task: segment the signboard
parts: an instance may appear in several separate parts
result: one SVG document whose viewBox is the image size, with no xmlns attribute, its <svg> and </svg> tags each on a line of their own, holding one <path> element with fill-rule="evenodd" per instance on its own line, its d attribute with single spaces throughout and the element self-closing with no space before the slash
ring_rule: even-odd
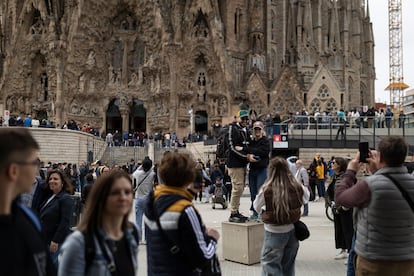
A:
<svg viewBox="0 0 414 276">
<path fill-rule="evenodd" d="M 288 135 L 273 134 L 273 148 L 288 148 Z"/>
</svg>

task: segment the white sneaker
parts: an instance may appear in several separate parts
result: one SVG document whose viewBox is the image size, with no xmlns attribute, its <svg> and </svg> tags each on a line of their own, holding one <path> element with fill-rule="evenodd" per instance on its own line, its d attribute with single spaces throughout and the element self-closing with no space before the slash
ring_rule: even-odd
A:
<svg viewBox="0 0 414 276">
<path fill-rule="evenodd" d="M 339 260 L 344 259 L 348 257 L 348 254 L 347 253 L 343 251 L 344 252 L 341 252 L 334 257 L 335 260 Z"/>
</svg>

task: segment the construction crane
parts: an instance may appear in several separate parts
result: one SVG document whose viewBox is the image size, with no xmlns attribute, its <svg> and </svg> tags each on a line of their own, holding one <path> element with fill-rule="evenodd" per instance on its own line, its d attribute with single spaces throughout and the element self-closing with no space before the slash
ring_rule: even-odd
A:
<svg viewBox="0 0 414 276">
<path fill-rule="evenodd" d="M 403 48 L 402 25 L 402 0 L 389 0 L 388 3 L 389 27 L 389 64 L 390 68 L 389 77 L 389 84 L 386 89 L 390 91 L 390 104 L 396 109 L 400 111 L 403 110 L 404 98 L 403 91 L 409 87 L 408 85 L 404 83 L 403 68 Z"/>
</svg>

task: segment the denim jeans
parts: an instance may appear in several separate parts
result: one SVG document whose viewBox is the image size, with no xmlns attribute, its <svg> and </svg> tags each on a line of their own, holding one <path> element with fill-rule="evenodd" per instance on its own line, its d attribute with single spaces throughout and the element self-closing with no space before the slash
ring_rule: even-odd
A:
<svg viewBox="0 0 414 276">
<path fill-rule="evenodd" d="M 304 203 L 303 206 L 303 215 L 308 215 L 309 209 L 308 203 Z"/>
<path fill-rule="evenodd" d="M 249 184 L 251 199 L 251 206 L 249 210 L 254 211 L 253 205 L 253 201 L 255 200 L 257 194 L 261 187 L 264 183 L 266 179 L 267 173 L 267 168 L 259 168 L 257 169 L 250 169 L 249 174 Z"/>
<path fill-rule="evenodd" d="M 324 197 L 325 195 L 325 179 L 317 179 L 316 182 L 318 190 L 318 196 L 320 197 Z"/>
<path fill-rule="evenodd" d="M 356 255 L 355 250 L 354 251 L 355 245 L 356 235 L 355 232 L 352 238 L 352 243 L 351 247 L 349 251 L 347 267 L 347 276 L 355 276 L 354 263 L 354 259 Z"/>
<path fill-rule="evenodd" d="M 54 267 L 58 267 L 58 258 L 62 244 L 58 244 L 58 249 L 54 252 L 50 252 L 50 257 L 51 255 L 52 263 L 56 266 Z M 48 247 L 49 249 L 50 247 L 50 243 Z"/>
<path fill-rule="evenodd" d="M 284 233 L 273 233 L 266 231 L 265 232 L 264 242 L 261 254 L 262 276 L 268 276 L 281 275 L 286 276 L 295 275 L 295 259 L 298 251 L 299 243 L 295 235 L 294 228 L 290 232 Z"/>
<path fill-rule="evenodd" d="M 142 218 L 145 210 L 148 197 L 144 197 L 142 198 L 136 198 L 135 201 L 136 222 L 137 227 L 140 241 L 141 241 L 145 240 L 142 235 L 142 228 L 143 230 L 142 222 Z"/>
</svg>

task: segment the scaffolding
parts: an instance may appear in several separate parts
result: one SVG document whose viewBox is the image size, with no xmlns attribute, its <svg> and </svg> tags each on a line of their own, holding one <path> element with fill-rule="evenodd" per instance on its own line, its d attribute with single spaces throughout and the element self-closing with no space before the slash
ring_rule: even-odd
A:
<svg viewBox="0 0 414 276">
<path fill-rule="evenodd" d="M 389 27 L 389 65 L 390 67 L 389 84 L 386 89 L 390 91 L 390 104 L 400 111 L 403 110 L 404 98 L 403 91 L 409 87 L 408 85 L 404 83 L 403 68 L 403 48 L 402 25 L 402 0 L 389 0 L 388 3 Z"/>
</svg>

